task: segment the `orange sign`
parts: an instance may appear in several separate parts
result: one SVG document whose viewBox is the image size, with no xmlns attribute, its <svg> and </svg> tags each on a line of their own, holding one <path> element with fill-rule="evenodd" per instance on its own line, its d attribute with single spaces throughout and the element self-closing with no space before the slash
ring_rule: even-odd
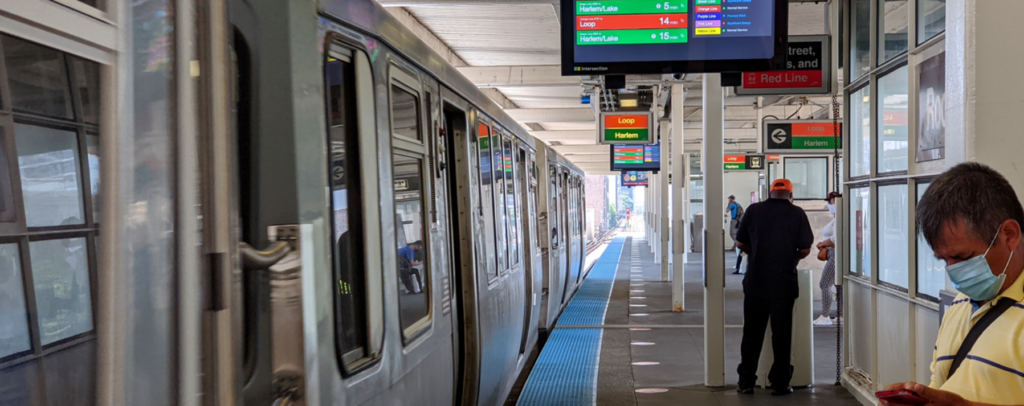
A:
<svg viewBox="0 0 1024 406">
<path fill-rule="evenodd" d="M 767 155 L 766 158 L 768 160 L 776 160 L 776 161 L 781 159 L 780 155 Z"/>
<path fill-rule="evenodd" d="M 798 123 L 794 122 L 792 125 L 792 136 L 797 137 L 811 137 L 834 136 L 833 124 L 817 122 L 813 123 Z M 839 129 L 841 132 L 841 127 Z"/>
<path fill-rule="evenodd" d="M 647 129 L 649 126 L 649 114 L 628 115 L 624 114 L 621 115 L 618 114 L 614 115 L 605 115 L 604 120 L 604 125 L 605 129 L 617 129 L 632 128 Z"/>
<path fill-rule="evenodd" d="M 724 156 L 724 163 L 745 163 L 746 156 L 744 155 L 728 155 Z"/>
</svg>

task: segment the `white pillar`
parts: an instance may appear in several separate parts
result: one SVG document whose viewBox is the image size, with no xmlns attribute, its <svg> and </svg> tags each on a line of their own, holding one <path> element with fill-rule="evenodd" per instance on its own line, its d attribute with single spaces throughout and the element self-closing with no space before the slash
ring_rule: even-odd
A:
<svg viewBox="0 0 1024 406">
<path fill-rule="evenodd" d="M 671 235 L 670 228 L 671 213 L 669 209 L 669 202 L 671 187 L 669 180 L 671 171 L 670 160 L 672 149 L 669 123 L 661 121 L 660 126 L 661 141 L 660 160 L 661 168 L 660 172 L 661 180 L 660 185 L 662 193 L 659 200 L 660 210 L 662 214 L 661 220 L 659 225 L 660 229 L 660 264 L 662 265 L 661 282 L 668 282 L 670 277 L 670 264 L 671 248 L 669 244 Z"/>
<path fill-rule="evenodd" d="M 655 176 L 655 202 L 654 200 L 655 214 L 654 222 L 651 227 L 654 231 L 654 240 L 651 241 L 652 251 L 654 254 L 654 260 L 655 264 L 660 264 L 661 258 L 661 246 L 660 242 L 661 234 L 660 224 L 663 213 L 663 209 L 660 203 L 663 192 L 661 177 L 665 175 L 659 171 L 659 174 Z"/>
<path fill-rule="evenodd" d="M 703 255 L 704 259 L 703 264 L 705 279 L 704 309 L 705 385 L 709 387 L 721 387 L 725 385 L 724 306 L 725 263 L 724 258 L 724 226 L 718 214 L 719 207 L 723 207 L 723 184 L 724 180 L 723 151 L 724 105 L 720 74 L 705 74 L 703 80 L 703 150 L 702 159 L 704 163 L 704 227 L 705 233 Z"/>
<path fill-rule="evenodd" d="M 672 227 L 673 231 L 672 306 L 674 312 L 685 312 L 684 269 L 684 264 L 687 221 L 684 199 L 685 192 L 688 188 L 688 180 L 687 171 L 689 164 L 688 156 L 684 156 L 683 151 L 684 138 L 683 109 L 686 96 L 686 91 L 680 83 L 672 86 L 671 136 L 672 140 L 672 170 L 673 184 L 671 188 L 673 203 L 672 207 L 673 217 Z"/>
</svg>

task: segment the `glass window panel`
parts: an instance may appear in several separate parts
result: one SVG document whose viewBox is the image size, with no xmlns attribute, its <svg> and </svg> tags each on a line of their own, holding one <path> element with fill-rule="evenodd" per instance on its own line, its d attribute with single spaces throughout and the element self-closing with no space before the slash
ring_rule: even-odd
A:
<svg viewBox="0 0 1024 406">
<path fill-rule="evenodd" d="M 878 88 L 879 96 L 876 100 L 878 113 L 883 125 L 878 126 L 877 143 L 878 158 L 877 169 L 879 173 L 908 170 L 909 157 L 908 132 L 908 66 L 903 66 L 880 78 L 878 82 Z"/>
<path fill-rule="evenodd" d="M 945 6 L 946 0 L 918 0 L 917 5 L 917 35 L 919 44 L 924 42 L 945 30 Z"/>
<path fill-rule="evenodd" d="M 907 184 L 878 186 L 878 224 L 879 240 L 878 251 L 879 281 L 891 284 L 908 289 L 908 243 L 909 237 L 908 228 L 908 195 Z"/>
<path fill-rule="evenodd" d="M 489 127 L 485 124 L 478 124 L 479 153 L 480 161 L 481 196 L 480 200 L 483 208 L 483 217 L 485 224 L 484 232 L 483 232 L 488 261 L 488 265 L 494 257 L 491 253 L 491 247 L 496 247 L 495 234 L 485 230 L 493 230 L 495 226 L 495 211 L 493 197 L 493 185 L 494 181 L 493 168 L 492 164 L 493 160 L 490 146 L 494 138 L 491 135 Z M 488 278 L 495 278 L 497 273 L 488 275 Z"/>
<path fill-rule="evenodd" d="M 850 140 L 850 177 L 856 177 L 870 175 L 870 157 L 871 145 L 870 122 L 870 86 L 865 86 L 853 93 L 850 99 L 849 136 Z"/>
<path fill-rule="evenodd" d="M 32 349 L 31 345 L 21 266 L 17 244 L 2 244 L 0 248 L 0 358 Z"/>
<path fill-rule="evenodd" d="M 330 158 L 329 162 L 332 216 L 332 241 L 336 242 L 333 258 L 333 271 L 336 282 L 335 290 L 336 338 L 340 347 L 342 363 L 348 365 L 367 356 L 366 348 L 367 336 L 366 272 L 363 260 L 362 231 L 362 203 L 359 191 L 361 190 L 358 163 L 355 155 L 348 152 L 357 152 L 358 129 L 356 125 L 356 96 L 354 67 L 351 63 L 331 58 L 326 65 L 330 118 L 329 138 Z"/>
<path fill-rule="evenodd" d="M 93 62 L 84 60 L 76 57 L 71 57 L 71 66 L 75 73 L 75 82 L 73 88 L 82 105 L 82 117 L 85 122 L 94 124 L 98 123 L 99 117 L 99 65 Z"/>
<path fill-rule="evenodd" d="M 420 119 L 418 100 L 413 94 L 396 85 L 392 85 L 391 95 L 392 97 L 392 122 L 394 134 L 417 140 L 421 139 L 419 128 L 419 117 Z"/>
<path fill-rule="evenodd" d="M 89 268 L 85 237 L 67 239 L 29 242 L 32 272 L 41 338 L 41 343 L 45 345 L 92 330 L 93 326 L 91 303 Z"/>
<path fill-rule="evenodd" d="M 851 189 L 851 213 L 849 226 L 853 233 L 853 238 L 851 242 L 851 262 L 850 273 L 861 275 L 867 278 L 871 278 L 871 249 L 872 245 L 871 232 L 871 213 L 870 188 L 861 188 Z"/>
<path fill-rule="evenodd" d="M 90 189 L 93 211 L 93 220 L 96 224 L 100 223 L 100 210 L 101 206 L 100 191 L 100 183 L 101 179 L 100 170 L 100 154 L 99 135 L 88 134 L 86 139 L 87 143 L 88 160 L 90 183 Z"/>
<path fill-rule="evenodd" d="M 878 14 L 879 18 L 878 25 L 878 61 L 879 65 L 890 59 L 907 51 L 908 47 L 908 37 L 909 15 L 910 6 L 908 0 L 878 0 Z"/>
<path fill-rule="evenodd" d="M 499 134 L 495 134 L 492 138 L 494 144 L 492 149 L 493 153 L 493 164 L 495 184 L 494 191 L 495 225 L 497 261 L 499 270 L 507 269 L 508 265 L 507 259 L 508 255 L 507 236 L 507 230 L 508 226 L 505 201 L 505 183 L 504 160 L 502 151 L 503 147 L 502 138 Z"/>
<path fill-rule="evenodd" d="M 404 337 L 409 337 L 413 332 L 410 328 L 430 314 L 429 289 L 427 251 L 424 243 L 425 237 L 423 209 L 424 208 L 422 159 L 398 154 L 393 154 L 395 214 L 396 227 L 395 231 L 398 250 L 396 269 L 399 280 L 399 318 Z"/>
<path fill-rule="evenodd" d="M 922 233 L 918 232 L 917 239 L 917 287 L 919 295 L 927 295 L 932 299 L 937 301 L 939 297 L 939 293 L 945 286 L 946 277 L 944 261 L 937 259 L 924 237 Z M 919 202 L 930 184 L 928 183 L 919 183 L 916 188 L 917 190 L 917 201 Z"/>
<path fill-rule="evenodd" d="M 23 124 L 15 124 L 15 133 L 26 219 L 28 227 L 39 227 L 80 224 L 84 223 L 84 206 L 79 173 L 80 168 L 77 138 L 75 132 Z"/>
<path fill-rule="evenodd" d="M 506 181 L 506 192 L 505 203 L 508 216 L 509 230 L 510 262 L 513 266 L 519 263 L 519 249 L 520 243 L 518 226 L 519 222 L 516 206 L 517 193 L 516 185 L 519 179 L 516 175 L 517 169 L 511 141 L 507 138 L 504 142 L 504 154 Z"/>
<path fill-rule="evenodd" d="M 851 32 L 850 37 L 850 67 L 851 81 L 858 79 L 869 72 L 871 68 L 869 51 L 870 47 L 870 0 L 852 0 L 850 17 L 851 21 L 850 28 Z"/>
<path fill-rule="evenodd" d="M 827 193 L 827 182 L 828 162 L 827 158 L 790 158 L 786 157 L 784 161 L 785 169 L 785 177 L 793 183 L 794 189 L 794 199 L 823 199 Z"/>
<path fill-rule="evenodd" d="M 5 35 L 1 35 L 10 91 L 13 109 L 37 114 L 61 118 L 73 118 L 69 89 L 63 54 L 58 51 Z"/>
</svg>

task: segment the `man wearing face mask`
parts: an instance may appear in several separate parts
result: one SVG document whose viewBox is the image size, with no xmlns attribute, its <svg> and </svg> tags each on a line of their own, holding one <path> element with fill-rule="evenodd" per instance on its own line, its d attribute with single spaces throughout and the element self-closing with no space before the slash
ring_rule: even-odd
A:
<svg viewBox="0 0 1024 406">
<path fill-rule="evenodd" d="M 946 312 L 940 327 L 931 365 L 932 375 L 930 385 L 908 382 L 889 385 L 886 390 L 906 389 L 930 401 L 927 405 L 944 406 L 1019 405 L 1024 403 L 1024 306 L 1024 278 L 1020 277 L 1024 264 L 1024 241 L 1021 234 L 1021 226 L 1024 222 L 1024 211 L 1011 186 L 1001 174 L 980 163 L 965 163 L 956 166 L 940 176 L 930 185 L 918 204 L 917 215 L 920 229 L 937 258 L 946 260 L 946 273 L 960 293 Z M 896 405 L 882 400 L 881 405 Z"/>
<path fill-rule="evenodd" d="M 793 186 L 789 180 L 779 179 L 772 182 L 769 200 L 750 205 L 740 223 L 736 241 L 738 247 L 749 255 L 748 268 L 743 281 L 744 302 L 743 307 L 744 321 L 741 345 L 741 361 L 737 370 L 739 377 L 737 391 L 742 394 L 753 394 L 758 361 L 769 321 L 772 328 L 772 347 L 774 362 L 767 377 L 772 389 L 772 397 L 790 394 L 793 390 L 789 385 L 792 375 L 792 367 L 790 363 L 793 310 L 794 303 L 799 293 L 796 267 L 798 262 L 809 254 L 814 239 L 806 213 L 799 207 L 792 204 Z"/>
</svg>

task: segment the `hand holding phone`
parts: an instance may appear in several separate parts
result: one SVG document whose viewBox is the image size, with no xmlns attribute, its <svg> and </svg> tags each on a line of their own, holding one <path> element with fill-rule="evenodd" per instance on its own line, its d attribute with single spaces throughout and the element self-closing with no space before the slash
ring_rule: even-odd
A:
<svg viewBox="0 0 1024 406">
<path fill-rule="evenodd" d="M 922 397 L 912 391 L 904 389 L 897 389 L 895 390 L 885 390 L 876 392 L 875 395 L 878 399 L 883 400 L 891 404 L 904 405 L 913 405 L 917 406 L 929 403 L 929 400 Z"/>
</svg>

